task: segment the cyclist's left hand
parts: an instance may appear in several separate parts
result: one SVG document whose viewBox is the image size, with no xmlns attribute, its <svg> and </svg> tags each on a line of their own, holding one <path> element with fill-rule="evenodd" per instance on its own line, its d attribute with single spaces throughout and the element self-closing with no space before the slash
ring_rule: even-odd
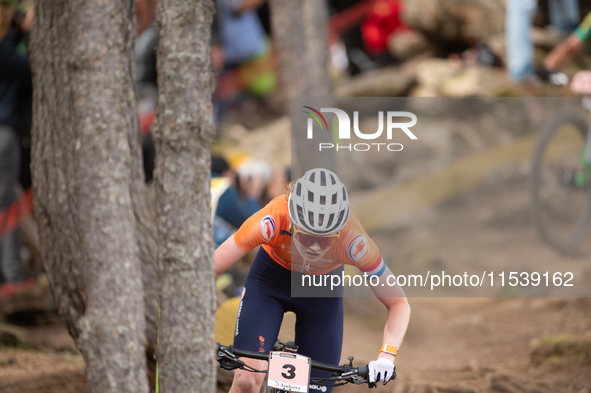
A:
<svg viewBox="0 0 591 393">
<path fill-rule="evenodd" d="M 370 387 L 375 386 L 377 382 L 382 382 L 384 386 L 388 381 L 389 381 L 393 374 L 394 370 L 394 365 L 392 361 L 388 359 L 382 358 L 378 358 L 376 361 L 372 361 L 368 364 L 369 378 L 369 383 Z"/>
</svg>

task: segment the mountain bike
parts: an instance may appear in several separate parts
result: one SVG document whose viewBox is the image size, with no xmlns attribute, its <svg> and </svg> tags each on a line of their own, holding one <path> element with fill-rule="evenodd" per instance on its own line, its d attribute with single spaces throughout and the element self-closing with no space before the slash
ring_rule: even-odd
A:
<svg viewBox="0 0 591 393">
<path fill-rule="evenodd" d="M 580 111 L 571 110 L 562 112 L 555 116 L 542 131 L 534 152 L 530 186 L 530 196 L 534 221 L 543 240 L 563 254 L 574 254 L 588 238 L 591 221 L 591 128 L 590 123 Z M 584 97 L 582 104 L 584 109 L 591 113 L 591 97 Z"/>
<path fill-rule="evenodd" d="M 216 359 L 219 363 L 221 368 L 228 370 L 242 369 L 247 371 L 267 373 L 267 393 L 280 393 L 289 392 L 308 393 L 310 385 L 316 385 L 315 388 L 323 391 L 321 386 L 325 386 L 326 382 L 335 382 L 335 387 L 351 383 L 358 385 L 368 383 L 368 368 L 361 366 L 353 366 L 353 356 L 348 357 L 349 363 L 339 366 L 322 363 L 296 353 L 298 348 L 292 341 L 285 344 L 278 341 L 271 352 L 261 353 L 241 350 L 231 346 L 224 346 L 217 343 Z M 243 357 L 267 361 L 269 365 L 267 370 L 258 370 L 248 366 L 237 357 Z M 310 378 L 310 372 L 312 368 L 332 372 L 334 374 L 327 378 Z M 394 367 L 394 372 L 390 380 L 396 379 L 396 371 Z"/>
</svg>

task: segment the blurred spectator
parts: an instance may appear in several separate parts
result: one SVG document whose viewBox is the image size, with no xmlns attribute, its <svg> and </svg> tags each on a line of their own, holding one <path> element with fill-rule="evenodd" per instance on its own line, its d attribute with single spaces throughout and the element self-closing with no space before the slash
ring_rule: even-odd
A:
<svg viewBox="0 0 591 393">
<path fill-rule="evenodd" d="M 229 154 L 228 161 L 220 156 L 212 155 L 212 180 L 211 184 L 212 206 L 212 217 L 216 247 L 233 234 L 250 216 L 273 198 L 284 193 L 284 187 L 287 182 L 288 171 L 282 168 L 274 171 L 268 162 L 256 160 L 244 154 L 237 154 Z"/>
<path fill-rule="evenodd" d="M 512 80 L 519 82 L 534 76 L 534 49 L 533 42 L 530 36 L 530 32 L 537 7 L 537 0 L 507 0 L 506 13 L 506 21 L 505 30 L 507 49 L 507 63 L 509 74 Z M 550 19 L 552 24 L 557 30 L 565 35 L 569 33 L 578 25 L 580 18 L 577 0 L 549 0 L 549 7 Z"/>
<path fill-rule="evenodd" d="M 18 134 L 16 130 L 21 124 L 17 102 L 17 94 L 22 83 L 30 84 L 31 73 L 28 55 L 20 44 L 32 27 L 33 23 L 33 13 L 31 9 L 24 13 L 17 12 L 15 0 L 0 0 L 0 294 L 8 295 L 34 285 L 34 281 L 27 280 L 20 264 L 20 251 L 21 245 L 17 218 L 18 208 L 17 197 L 15 188 L 18 182 L 21 154 Z"/>
<path fill-rule="evenodd" d="M 402 11 L 402 3 L 398 0 L 380 0 L 374 2 L 367 14 L 361 26 L 363 36 L 367 52 L 371 55 L 375 55 L 386 51 L 388 38 L 390 34 L 407 29 L 401 20 L 400 15 Z"/>
<path fill-rule="evenodd" d="M 270 43 L 256 10 L 263 4 L 265 0 L 216 0 L 217 13 L 212 30 L 212 59 L 215 67 L 220 73 L 214 99 L 217 120 L 221 119 L 229 107 L 236 106 L 241 109 L 250 107 L 264 112 L 270 110 L 264 98 L 273 92 L 277 84 L 277 74 Z"/>
<path fill-rule="evenodd" d="M 256 9 L 265 0 L 216 0 L 218 22 L 221 44 L 221 56 L 224 67 L 232 67 L 263 53 L 266 48 L 266 38 L 264 30 L 257 14 Z"/>
<path fill-rule="evenodd" d="M 217 248 L 237 230 L 253 213 L 258 211 L 271 199 L 284 193 L 284 187 L 288 182 L 289 171 L 282 168 L 273 172 L 271 166 L 267 162 L 253 159 L 246 154 L 234 152 L 227 154 L 228 160 L 218 155 L 212 155 L 212 178 L 211 183 L 212 217 L 215 247 Z M 216 286 L 230 297 L 240 294 L 247 275 L 239 266 L 234 266 L 218 278 Z"/>
<path fill-rule="evenodd" d="M 584 48 L 585 42 L 591 41 L 591 11 L 585 18 L 578 28 L 561 43 L 552 50 L 544 60 L 543 65 L 548 72 L 555 72 L 565 65 Z"/>
<path fill-rule="evenodd" d="M 138 97 L 138 106 L 142 136 L 142 146 L 143 162 L 146 182 L 150 182 L 153 178 L 155 151 L 149 124 L 154 120 L 158 94 L 157 79 L 157 62 L 156 58 L 158 42 L 158 35 L 153 23 L 155 19 L 155 11 L 159 0 L 136 0 L 137 29 L 138 28 L 135 48 L 136 56 L 136 76 L 135 80 Z"/>
<path fill-rule="evenodd" d="M 255 170 L 248 169 L 248 173 L 238 171 L 237 173 L 231 169 L 223 157 L 215 156 L 212 159 L 212 205 L 215 209 L 215 213 L 213 218 L 214 238 L 217 247 L 235 232 L 247 218 L 262 208 L 261 199 L 264 189 L 264 182 L 263 177 L 256 167 Z"/>
<path fill-rule="evenodd" d="M 136 84 L 140 113 L 144 113 L 156 107 L 157 100 L 157 76 L 156 49 L 158 45 L 158 35 L 153 23 L 155 16 L 155 9 L 157 5 L 157 0 L 137 0 L 136 3 L 137 24 L 138 28 L 135 48 L 136 58 Z"/>
</svg>

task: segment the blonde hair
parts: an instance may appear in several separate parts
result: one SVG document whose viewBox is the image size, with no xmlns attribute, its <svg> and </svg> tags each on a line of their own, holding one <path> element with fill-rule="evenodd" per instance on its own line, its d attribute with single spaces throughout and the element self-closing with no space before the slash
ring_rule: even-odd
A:
<svg viewBox="0 0 591 393">
<path fill-rule="evenodd" d="M 283 187 L 286 192 L 285 197 L 286 200 L 289 200 L 290 193 L 293 185 L 293 182 L 291 182 Z"/>
<path fill-rule="evenodd" d="M 11 25 L 14 14 L 16 9 L 12 6 L 8 7 L 4 6 L 0 6 L 0 39 L 2 39 L 6 36 Z"/>
</svg>

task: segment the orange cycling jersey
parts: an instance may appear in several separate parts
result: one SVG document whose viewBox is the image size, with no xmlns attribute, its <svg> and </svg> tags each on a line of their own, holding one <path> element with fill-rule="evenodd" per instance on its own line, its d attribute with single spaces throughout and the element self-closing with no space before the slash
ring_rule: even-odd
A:
<svg viewBox="0 0 591 393">
<path fill-rule="evenodd" d="M 318 261 L 311 264 L 311 266 L 303 264 L 303 260 L 292 243 L 292 239 L 290 235 L 291 223 L 288 211 L 288 202 L 285 195 L 274 198 L 269 204 L 249 218 L 234 235 L 235 244 L 244 252 L 249 252 L 260 244 L 273 260 L 287 269 L 313 275 L 328 273 L 343 264 L 354 265 L 367 274 L 380 276 L 385 271 L 385 264 L 377 247 L 371 238 L 367 235 L 356 216 L 351 212 L 348 222 L 341 231 L 338 239 Z"/>
</svg>

